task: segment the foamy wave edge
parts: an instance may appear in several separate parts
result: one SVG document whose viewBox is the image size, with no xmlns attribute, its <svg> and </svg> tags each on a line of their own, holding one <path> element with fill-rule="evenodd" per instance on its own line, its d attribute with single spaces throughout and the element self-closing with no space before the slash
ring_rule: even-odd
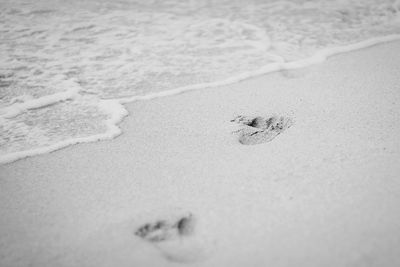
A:
<svg viewBox="0 0 400 267">
<path fill-rule="evenodd" d="M 108 130 L 104 133 L 90 136 L 89 137 L 73 138 L 48 146 L 39 147 L 34 149 L 18 152 L 8 154 L 4 156 L 0 157 L 0 164 L 12 163 L 18 160 L 42 154 L 50 153 L 55 151 L 75 144 L 82 143 L 86 143 L 112 139 L 116 137 L 122 133 L 121 129 L 117 125 L 122 121 L 124 117 L 128 115 L 128 112 L 123 105 L 120 104 L 118 100 L 101 100 L 98 105 L 100 109 L 111 115 L 109 119 L 105 122 Z"/>
<path fill-rule="evenodd" d="M 82 138 L 72 138 L 52 145 L 19 152 L 11 153 L 0 157 L 0 165 L 14 162 L 21 159 L 38 155 L 49 153 L 76 144 L 94 142 L 113 139 L 121 134 L 122 130 L 118 126 L 125 116 L 130 115 L 124 106 L 125 104 L 137 101 L 150 100 L 158 98 L 176 95 L 190 91 L 223 86 L 239 82 L 247 79 L 277 71 L 303 68 L 324 62 L 330 57 L 340 54 L 358 50 L 381 44 L 400 40 L 400 33 L 387 36 L 369 39 L 364 41 L 344 46 L 323 49 L 318 51 L 311 57 L 297 61 L 285 63 L 275 63 L 262 67 L 258 71 L 246 72 L 218 82 L 197 84 L 178 88 L 157 93 L 153 93 L 142 96 L 137 96 L 125 98 L 102 100 L 99 101 L 99 108 L 112 116 L 106 121 L 108 130 L 104 133 Z M 69 91 L 29 101 L 29 103 L 24 103 L 15 108 L 11 109 L 4 113 L 0 114 L 0 118 L 8 118 L 16 116 L 28 109 L 34 109 L 43 107 L 70 99 L 73 99 L 79 96 L 79 92 L 74 89 Z"/>
</svg>

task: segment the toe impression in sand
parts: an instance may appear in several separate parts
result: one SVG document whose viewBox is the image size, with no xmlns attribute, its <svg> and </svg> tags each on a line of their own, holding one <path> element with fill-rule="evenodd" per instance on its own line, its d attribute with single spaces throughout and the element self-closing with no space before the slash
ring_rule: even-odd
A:
<svg viewBox="0 0 400 267">
<path fill-rule="evenodd" d="M 153 223 L 147 223 L 138 228 L 134 235 L 136 235 L 144 240 L 149 242 L 159 249 L 167 260 L 178 262 L 191 262 L 200 260 L 205 257 L 200 243 L 193 237 L 195 230 L 195 220 L 192 214 L 189 214 L 178 219 L 173 222 L 162 220 L 157 221 Z"/>
<path fill-rule="evenodd" d="M 277 136 L 293 125 L 293 121 L 291 118 L 283 116 L 273 116 L 265 117 L 257 116 L 253 117 L 249 116 L 238 116 L 231 121 L 235 122 L 243 126 L 238 130 L 233 133 L 238 134 L 238 140 L 241 144 L 246 145 L 254 145 L 269 142 L 273 140 Z"/>
</svg>

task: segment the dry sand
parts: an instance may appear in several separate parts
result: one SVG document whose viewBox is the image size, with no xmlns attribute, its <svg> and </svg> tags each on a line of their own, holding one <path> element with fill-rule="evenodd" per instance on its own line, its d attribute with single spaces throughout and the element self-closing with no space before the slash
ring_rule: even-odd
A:
<svg viewBox="0 0 400 267">
<path fill-rule="evenodd" d="M 0 266 L 183 266 L 321 266 L 400 266 L 400 41 L 333 57 L 323 64 L 296 71 L 274 73 L 228 86 L 187 93 L 176 96 L 128 104 L 130 115 L 122 124 L 123 135 L 112 141 L 77 145 L 49 154 L 23 160 L 0 167 Z M 233 132 L 240 125 L 230 121 L 240 116 L 283 116 L 293 121 L 292 126 L 268 142 L 252 145 L 241 145 Z"/>
</svg>

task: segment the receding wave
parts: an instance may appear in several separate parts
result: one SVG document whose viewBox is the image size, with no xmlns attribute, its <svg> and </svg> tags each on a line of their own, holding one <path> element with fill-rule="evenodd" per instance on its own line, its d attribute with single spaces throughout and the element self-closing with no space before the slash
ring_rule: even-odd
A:
<svg viewBox="0 0 400 267">
<path fill-rule="evenodd" d="M 378 43 L 400 39 L 400 1 L 365 0 L 303 1 L 254 1 L 224 0 L 188 1 L 171 0 L 167 1 L 136 1 L 76 0 L 70 1 L 48 0 L 44 1 L 0 0 L 0 117 L 0 163 L 6 163 L 30 156 L 49 152 L 73 144 L 114 138 L 121 132 L 117 125 L 127 113 L 124 107 L 124 103 L 176 94 L 187 91 L 233 83 L 247 78 L 277 70 L 299 68 L 322 62 L 329 56 L 370 46 Z"/>
</svg>

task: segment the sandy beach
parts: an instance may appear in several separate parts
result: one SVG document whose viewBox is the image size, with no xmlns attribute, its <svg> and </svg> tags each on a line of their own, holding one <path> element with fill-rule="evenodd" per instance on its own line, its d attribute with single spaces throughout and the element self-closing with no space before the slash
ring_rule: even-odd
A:
<svg viewBox="0 0 400 267">
<path fill-rule="evenodd" d="M 123 134 L 114 140 L 75 145 L 46 155 L 41 155 L 0 166 L 0 266 L 18 266 L 277 266 L 400 266 L 400 74 L 400 42 L 393 42 L 333 57 L 322 64 L 298 70 L 276 72 L 227 86 L 190 92 L 174 96 L 126 104 L 130 115 L 120 124 Z M 292 125 L 268 142 L 252 145 L 242 145 L 234 132 L 246 126 L 231 121 L 239 116 L 268 117 L 274 116 L 290 118 Z"/>
</svg>

